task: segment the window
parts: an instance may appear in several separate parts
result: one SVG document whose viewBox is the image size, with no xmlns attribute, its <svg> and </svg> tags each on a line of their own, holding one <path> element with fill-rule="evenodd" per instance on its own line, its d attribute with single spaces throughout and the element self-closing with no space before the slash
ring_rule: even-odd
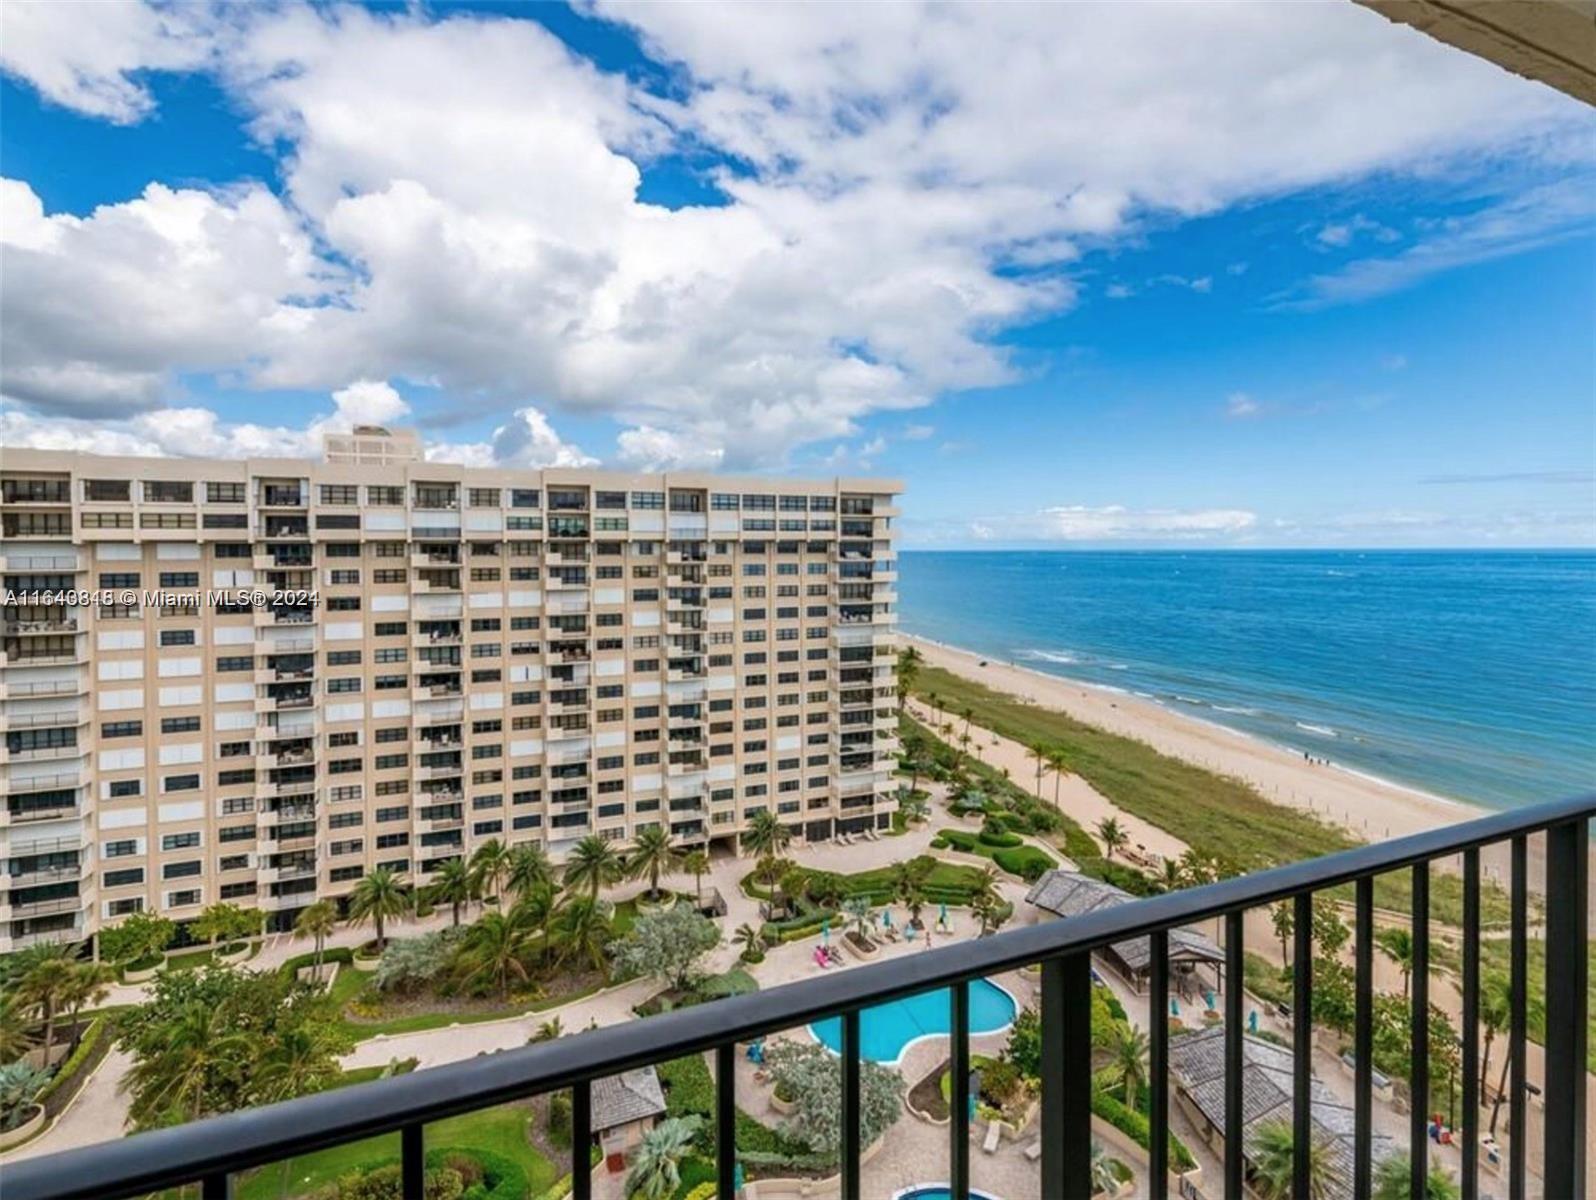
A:
<svg viewBox="0 0 1596 1200">
<path fill-rule="evenodd" d="M 130 500 L 130 483 L 126 480 L 84 480 L 84 497 L 85 501 L 108 502 L 126 502 Z"/>
<path fill-rule="evenodd" d="M 138 841 L 134 839 L 122 839 L 102 843 L 102 857 L 108 859 L 132 856 L 138 854 Z"/>
<path fill-rule="evenodd" d="M 349 506 L 358 506 L 358 485 L 342 485 L 324 484 L 319 486 L 319 493 L 320 503 L 324 505 Z"/>
<path fill-rule="evenodd" d="M 404 503 L 404 488 L 400 486 L 376 485 L 369 485 L 366 490 L 368 505 L 384 507 L 402 507 Z"/>
<path fill-rule="evenodd" d="M 196 848 L 201 845 L 200 833 L 195 831 L 163 835 L 161 846 L 162 852 L 186 849 Z"/>
<path fill-rule="evenodd" d="M 252 671 L 254 663 L 253 656 L 226 656 L 216 659 L 216 671 L 221 672 Z"/>
<path fill-rule="evenodd" d="M 632 496 L 632 507 L 636 509 L 663 509 L 665 505 L 665 496 L 663 492 L 645 491 L 633 491 Z"/>
<path fill-rule="evenodd" d="M 193 503 L 193 486 L 192 482 L 172 481 L 144 481 L 143 486 L 143 498 L 146 502 L 169 503 Z"/>
<path fill-rule="evenodd" d="M 200 785 L 200 777 L 196 774 L 189 775 L 171 776 L 166 778 L 163 784 L 163 791 L 167 793 L 190 790 L 197 790 Z"/>
<path fill-rule="evenodd" d="M 201 719 L 198 715 L 181 717 L 163 718 L 161 722 L 161 733 L 166 734 L 197 732 L 201 727 Z"/>
<path fill-rule="evenodd" d="M 246 501 L 246 485 L 242 482 L 207 482 L 206 487 L 206 503 L 232 503 L 241 504 Z"/>
<path fill-rule="evenodd" d="M 102 877 L 103 885 L 108 888 L 141 884 L 144 882 L 144 871 L 142 867 L 106 871 Z"/>
<path fill-rule="evenodd" d="M 192 588 L 198 586 L 199 578 L 197 572 L 164 572 L 159 574 L 159 585 L 163 588 Z"/>
<path fill-rule="evenodd" d="M 200 860 L 186 860 L 178 862 L 164 864 L 162 868 L 162 878 L 167 880 L 179 878 L 186 878 L 199 875 L 202 870 L 202 864 Z"/>
<path fill-rule="evenodd" d="M 191 646 L 196 644 L 196 630 L 160 630 L 160 643 L 161 647 L 178 646 Z"/>
<path fill-rule="evenodd" d="M 124 780 L 109 782 L 109 798 L 118 798 L 135 797 L 143 795 L 142 780 Z"/>
<path fill-rule="evenodd" d="M 136 720 L 103 723 L 101 727 L 101 738 L 105 739 L 142 736 L 142 721 Z"/>
<path fill-rule="evenodd" d="M 468 502 L 471 507 L 499 507 L 501 503 L 500 490 L 496 488 L 471 488 L 468 492 Z"/>
</svg>

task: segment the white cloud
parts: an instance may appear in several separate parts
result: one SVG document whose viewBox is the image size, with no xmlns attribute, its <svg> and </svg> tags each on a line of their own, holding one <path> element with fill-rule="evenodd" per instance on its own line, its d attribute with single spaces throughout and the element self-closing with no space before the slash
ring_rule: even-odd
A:
<svg viewBox="0 0 1596 1200">
<path fill-rule="evenodd" d="M 1215 509 L 1181 510 L 1157 509 L 1138 510 L 1116 505 L 1106 507 L 1062 506 L 1046 509 L 1040 514 L 1043 536 L 1069 541 L 1147 540 L 1151 539 L 1200 540 L 1241 534 L 1257 524 L 1257 514 L 1244 509 Z"/>
<path fill-rule="evenodd" d="M 144 85 L 133 76 L 149 69 L 174 69 L 197 66 L 208 57 L 210 34 L 197 23 L 207 15 L 201 6 L 167 5 L 158 8 L 127 0 L 99 0 L 91 6 L 48 0 L 9 0 L 0 11 L 0 67 L 29 81 L 48 100 L 86 114 L 121 123 L 135 122 L 149 112 L 153 101 Z"/>
<path fill-rule="evenodd" d="M 599 12 L 631 23 L 686 84 L 666 100 L 577 57 L 536 22 L 421 9 L 379 16 L 359 7 L 107 8 L 103 26 L 72 37 L 61 5 L 7 5 L 5 65 L 60 102 L 116 120 L 136 120 L 150 105 L 138 71 L 205 62 L 282 157 L 285 202 L 258 187 L 212 192 L 151 186 L 140 199 L 79 216 L 49 215 L 23 184 L 5 191 L 4 391 L 36 412 L 77 418 L 159 410 L 180 373 L 222 373 L 241 385 L 331 390 L 356 379 L 413 381 L 448 393 L 452 420 L 498 415 L 495 437 L 446 452 L 505 461 L 582 453 L 546 436 L 523 401 L 620 420 L 619 456 L 628 463 L 773 464 L 802 444 L 849 442 L 872 414 L 918 408 L 945 391 L 1004 383 L 1016 375 L 997 333 L 1076 302 L 1068 265 L 1082 247 L 1134 238 L 1144 216 L 1179 217 L 1380 171 L 1439 170 L 1536 139 L 1549 155 L 1590 128 L 1579 106 L 1352 6 L 679 6 L 600 3 Z M 637 199 L 651 156 L 686 142 L 739 157 L 750 169 L 718 177 L 729 204 L 672 211 Z M 1206 292 L 1211 275 L 1181 281 Z"/>
<path fill-rule="evenodd" d="M 1354 258 L 1335 271 L 1314 276 L 1300 288 L 1275 298 L 1276 307 L 1306 310 L 1363 300 L 1408 288 L 1438 273 L 1519 253 L 1589 233 L 1596 225 L 1596 178 L 1584 177 L 1543 185 L 1520 194 L 1497 199 L 1467 215 L 1448 218 L 1435 223 L 1418 242 L 1389 257 Z"/>
<path fill-rule="evenodd" d="M 713 469 L 721 464 L 724 452 L 718 447 L 657 428 L 643 426 L 623 431 L 617 438 L 619 460 L 624 464 L 643 471 Z"/>
<path fill-rule="evenodd" d="M 324 434 L 349 432 L 356 424 L 392 423 L 409 415 L 410 405 L 387 383 L 362 379 L 332 393 L 333 411 L 313 418 L 304 428 L 224 421 L 210 409 L 191 406 L 136 412 L 118 419 L 41 416 L 13 402 L 0 402 L 0 445 L 120 455 L 231 458 L 260 457 L 320 458 Z M 599 461 L 561 439 L 540 410 L 523 406 L 484 443 L 432 443 L 425 448 L 428 460 L 503 467 L 590 466 Z"/>
<path fill-rule="evenodd" d="M 1237 391 L 1226 397 L 1225 414 L 1230 419 L 1246 419 L 1262 415 L 1263 409 L 1259 402 L 1246 393 Z"/>
<path fill-rule="evenodd" d="M 1120 283 L 1111 283 L 1105 289 L 1105 297 L 1116 300 L 1127 299 L 1133 295 L 1133 289 L 1128 285 Z"/>
<path fill-rule="evenodd" d="M 1401 235 L 1395 230 L 1362 214 L 1358 214 L 1347 220 L 1326 224 L 1317 231 L 1316 239 L 1323 247 L 1344 248 L 1361 236 L 1367 236 L 1378 242 L 1388 243 L 1400 240 Z"/>
<path fill-rule="evenodd" d="M 935 426 L 928 424 L 911 424 L 906 426 L 900 435 L 905 441 L 920 441 L 930 439 L 935 433 Z"/>
</svg>

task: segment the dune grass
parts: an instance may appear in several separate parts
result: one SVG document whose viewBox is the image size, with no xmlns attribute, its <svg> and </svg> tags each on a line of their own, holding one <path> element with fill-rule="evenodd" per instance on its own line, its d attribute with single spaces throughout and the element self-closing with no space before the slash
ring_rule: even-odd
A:
<svg viewBox="0 0 1596 1200">
<path fill-rule="evenodd" d="M 947 720 L 962 730 L 964 709 L 971 709 L 973 723 L 1021 744 L 1062 752 L 1069 768 L 1120 809 L 1158 827 L 1199 852 L 1215 856 L 1241 870 L 1252 871 L 1322 856 L 1365 844 L 1349 832 L 1302 811 L 1269 801 L 1248 783 L 1163 754 L 1146 743 L 1084 723 L 1060 711 L 1041 707 L 929 664 L 916 677 L 915 695 L 928 704 L 933 693 Z M 1462 923 L 1462 880 L 1446 871 L 1432 875 L 1431 916 L 1451 926 Z M 1376 905 L 1403 913 L 1411 910 L 1411 882 L 1405 871 L 1376 880 Z M 1481 887 L 1482 925 L 1505 929 L 1511 917 L 1507 895 L 1489 882 Z"/>
</svg>

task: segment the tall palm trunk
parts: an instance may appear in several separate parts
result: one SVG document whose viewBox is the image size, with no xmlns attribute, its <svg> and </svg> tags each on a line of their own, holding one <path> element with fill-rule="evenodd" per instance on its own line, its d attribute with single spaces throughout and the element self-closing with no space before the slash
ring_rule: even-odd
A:
<svg viewBox="0 0 1596 1200">
<path fill-rule="evenodd" d="M 1500 1111 L 1505 1099 L 1505 1091 L 1511 1060 L 1512 1049 L 1510 1041 L 1504 1053 L 1497 1089 L 1497 1095 L 1493 1105 L 1490 1127 L 1490 1133 L 1494 1136 L 1497 1130 Z"/>
</svg>

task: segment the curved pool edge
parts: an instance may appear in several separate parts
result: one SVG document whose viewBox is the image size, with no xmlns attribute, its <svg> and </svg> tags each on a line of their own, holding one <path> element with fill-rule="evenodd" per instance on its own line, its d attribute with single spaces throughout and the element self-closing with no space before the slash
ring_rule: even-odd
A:
<svg viewBox="0 0 1596 1200">
<path fill-rule="evenodd" d="M 1010 1002 L 1011 1014 L 1006 1022 L 990 1030 L 974 1031 L 969 1034 L 970 1038 L 995 1036 L 1011 1030 L 1022 1006 L 1017 996 L 1003 984 L 993 979 L 982 977 L 983 981 L 1003 994 Z M 935 1039 L 946 1039 L 952 1036 L 951 1028 L 944 1032 L 920 1034 L 904 1043 L 895 1059 L 889 1060 L 868 1059 L 861 1056 L 864 1061 L 895 1069 L 900 1067 L 905 1057 L 919 1043 Z M 840 1055 L 840 1050 L 832 1048 L 815 1031 L 816 1022 L 811 1022 L 803 1027 L 812 1039 L 833 1055 Z M 923 1188 L 937 1186 L 933 1184 L 918 1185 Z"/>
</svg>

